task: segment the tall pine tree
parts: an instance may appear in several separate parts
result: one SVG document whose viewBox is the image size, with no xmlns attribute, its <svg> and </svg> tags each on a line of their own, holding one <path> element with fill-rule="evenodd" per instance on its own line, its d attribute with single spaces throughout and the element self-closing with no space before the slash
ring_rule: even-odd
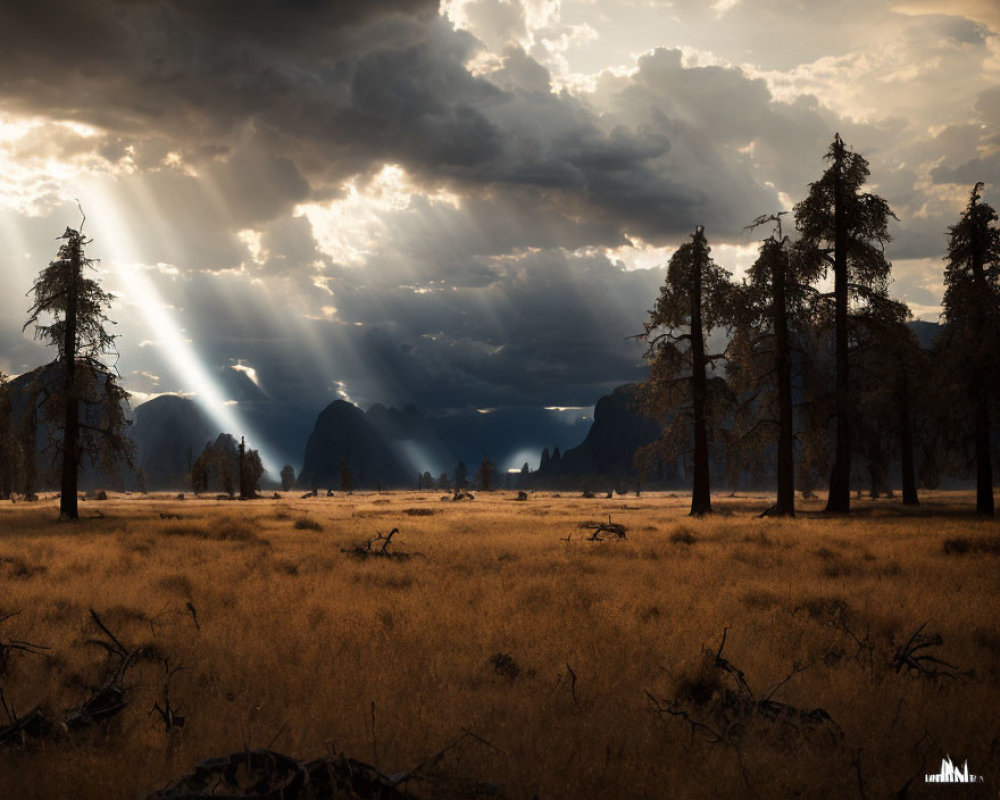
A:
<svg viewBox="0 0 1000 800">
<path fill-rule="evenodd" d="M 132 466 L 133 445 L 126 433 L 128 422 L 125 415 L 128 394 L 119 384 L 116 370 L 104 363 L 104 358 L 114 354 L 114 337 L 106 328 L 111 323 L 105 312 L 111 306 L 112 296 L 87 274 L 95 262 L 85 256 L 85 248 L 90 242 L 77 230 L 67 228 L 56 258 L 40 274 L 33 284 L 34 303 L 24 327 L 34 326 L 36 337 L 58 348 L 58 380 L 53 384 L 40 386 L 42 417 L 53 433 L 53 443 L 61 460 L 61 484 L 60 517 L 65 520 L 78 518 L 77 495 L 78 475 L 83 455 L 87 455 L 94 464 L 100 463 L 106 472 L 114 472 L 121 460 Z"/>
<path fill-rule="evenodd" d="M 990 439 L 992 406 L 998 396 L 997 351 L 1000 346 L 1000 230 L 997 226 L 998 214 L 989 204 L 982 202 L 980 194 L 983 184 L 977 182 L 959 222 L 951 227 L 945 272 L 944 317 L 947 323 L 942 347 L 952 371 L 967 422 L 962 427 L 971 433 L 976 470 L 977 513 L 990 516 L 994 515 L 993 478 Z"/>
<path fill-rule="evenodd" d="M 833 269 L 834 286 L 832 310 L 835 350 L 835 450 L 826 511 L 843 514 L 850 510 L 851 444 L 851 416 L 853 412 L 850 377 L 850 318 L 853 312 L 868 305 L 875 298 L 885 297 L 891 266 L 884 256 L 884 247 L 891 239 L 888 229 L 888 219 L 894 216 L 885 200 L 877 195 L 861 191 L 870 174 L 868 160 L 848 148 L 838 133 L 825 157 L 830 164 L 819 180 L 811 184 L 807 198 L 795 206 L 795 220 L 801 236 L 800 243 L 804 256 Z"/>
<path fill-rule="evenodd" d="M 770 512 L 780 516 L 794 516 L 795 462 L 794 453 L 793 352 L 803 353 L 796 345 L 800 331 L 811 322 L 815 290 L 812 285 L 823 270 L 815 259 L 803 258 L 782 230 L 782 213 L 760 217 L 751 224 L 750 229 L 770 223 L 773 227 L 771 234 L 762 242 L 758 256 L 739 291 L 740 302 L 734 304 L 734 332 L 727 369 L 734 392 L 739 400 L 738 423 L 747 415 L 754 420 L 752 425 L 742 425 L 747 429 L 742 446 L 759 452 L 776 444 L 777 500 Z"/>
<path fill-rule="evenodd" d="M 650 377 L 639 387 L 638 400 L 647 414 L 667 424 L 658 440 L 643 450 L 648 458 L 671 455 L 693 444 L 693 482 L 691 515 L 700 516 L 711 512 L 709 445 L 713 405 L 709 390 L 709 371 L 724 354 L 707 352 L 706 339 L 711 330 L 726 325 L 731 313 L 729 306 L 732 286 L 729 273 L 712 260 L 703 227 L 697 226 L 689 241 L 676 250 L 668 265 L 666 281 L 639 337 L 647 343 L 646 358 L 650 366 Z"/>
</svg>

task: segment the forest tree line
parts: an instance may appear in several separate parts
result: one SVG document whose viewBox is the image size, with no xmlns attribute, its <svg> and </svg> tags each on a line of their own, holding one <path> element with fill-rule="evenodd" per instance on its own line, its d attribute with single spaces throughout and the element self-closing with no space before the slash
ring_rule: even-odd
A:
<svg viewBox="0 0 1000 800">
<path fill-rule="evenodd" d="M 705 230 L 699 226 L 670 259 L 664 285 L 638 339 L 645 343 L 650 375 L 637 392 L 640 409 L 663 424 L 661 435 L 634 456 L 640 479 L 682 459 L 693 476 L 691 514 L 710 513 L 712 465 L 722 466 L 731 484 L 775 473 L 777 501 L 767 513 L 794 516 L 796 489 L 807 496 L 827 481 L 827 512 L 849 512 L 852 493 L 865 484 L 873 497 L 890 491 L 890 468 L 898 464 L 903 504 L 917 504 L 919 486 L 934 488 L 942 474 L 976 474 L 976 512 L 993 516 L 993 430 L 1000 393 L 997 352 L 1000 341 L 1000 231 L 995 210 L 981 198 L 983 183 L 974 185 L 963 214 L 948 232 L 941 333 L 927 350 L 913 332 L 911 310 L 888 294 L 892 267 L 885 254 L 893 213 L 885 199 L 863 189 L 870 173 L 867 160 L 836 136 L 825 156 L 827 167 L 792 211 L 795 236 L 786 233 L 786 212 L 761 215 L 747 227 L 763 233 L 757 259 L 741 283 L 713 260 Z M 26 329 L 33 326 L 36 337 L 57 348 L 58 356 L 33 382 L 27 399 L 15 397 L 0 373 L 0 497 L 34 497 L 39 483 L 36 451 L 48 449 L 60 480 L 61 517 L 76 519 L 77 479 L 84 456 L 112 475 L 119 465 L 132 466 L 134 447 L 127 434 L 127 395 L 107 357 L 115 353 L 106 312 L 113 298 L 90 275 L 82 231 L 66 228 L 58 255 L 36 278 Z M 191 470 L 192 489 L 204 492 L 212 482 L 242 497 L 254 496 L 262 471 L 258 454 L 234 444 L 209 443 Z M 486 455 L 473 480 L 480 490 L 495 487 L 495 466 Z M 418 488 L 450 484 L 449 476 L 418 475 Z M 457 490 L 469 484 L 468 468 L 459 463 L 452 483 Z M 340 490 L 353 489 L 352 467 L 341 464 Z M 295 480 L 289 466 L 282 474 L 283 485 Z M 556 450 L 541 466 L 558 461 Z"/>
<path fill-rule="evenodd" d="M 918 504 L 918 486 L 934 488 L 943 472 L 975 474 L 977 513 L 994 514 L 991 432 L 997 411 L 1000 331 L 1000 237 L 995 210 L 981 199 L 983 183 L 977 183 L 959 220 L 950 229 L 944 267 L 943 328 L 930 349 L 923 348 L 912 328 L 910 308 L 888 294 L 892 267 L 885 254 L 893 212 L 884 199 L 863 189 L 870 173 L 868 162 L 836 136 L 825 156 L 827 168 L 792 211 L 795 236 L 786 234 L 785 212 L 759 216 L 747 228 L 764 232 L 757 258 L 741 283 L 714 261 L 704 229 L 699 226 L 670 259 L 665 282 L 640 336 L 651 373 L 638 392 L 641 409 L 664 424 L 662 435 L 635 455 L 641 473 L 654 473 L 665 463 L 682 457 L 693 478 L 691 515 L 711 513 L 710 464 L 721 461 L 731 481 L 775 473 L 777 502 L 765 513 L 794 516 L 796 487 L 807 497 L 827 479 L 827 512 L 848 513 L 853 490 L 865 485 L 873 497 L 891 491 L 890 465 L 898 464 L 903 504 Z"/>
</svg>

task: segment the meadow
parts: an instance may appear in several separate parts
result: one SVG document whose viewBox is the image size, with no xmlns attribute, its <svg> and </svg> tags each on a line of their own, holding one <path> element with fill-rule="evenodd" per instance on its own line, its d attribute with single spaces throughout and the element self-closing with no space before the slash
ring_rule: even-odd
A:
<svg viewBox="0 0 1000 800">
<path fill-rule="evenodd" d="M 417 796 L 501 796 L 511 798 L 919 797 L 996 796 L 1000 777 L 1000 522 L 975 519 L 970 494 L 936 492 L 910 510 L 893 500 L 857 500 L 851 517 L 825 517 L 819 501 L 805 502 L 795 520 L 756 517 L 771 502 L 761 494 L 713 498 L 718 514 L 698 520 L 686 517 L 689 497 L 668 493 L 594 499 L 540 492 L 519 503 L 512 492 L 498 491 L 455 503 L 429 491 L 232 502 L 166 495 L 124 496 L 82 503 L 79 523 L 57 523 L 57 500 L 0 506 L 0 620 L 0 645 L 18 639 L 51 648 L 35 653 L 9 648 L 0 664 L 0 688 L 13 717 L 39 705 L 54 716 L 83 702 L 112 656 L 88 640 L 105 638 L 89 612 L 92 608 L 119 642 L 142 650 L 125 677 L 128 707 L 105 723 L 0 746 L 0 797 L 136 798 L 163 787 L 205 758 L 265 747 L 304 759 L 341 752 L 390 774 L 412 768 L 445 750 L 426 767 L 439 782 L 409 786 Z M 984 784 L 965 788 L 925 785 L 946 754 L 968 765 Z M 352 552 L 396 527 L 385 558 Z M 608 517 L 627 528 L 626 538 L 589 536 Z M 168 728 L 159 712 L 168 700 L 185 724 Z"/>
</svg>

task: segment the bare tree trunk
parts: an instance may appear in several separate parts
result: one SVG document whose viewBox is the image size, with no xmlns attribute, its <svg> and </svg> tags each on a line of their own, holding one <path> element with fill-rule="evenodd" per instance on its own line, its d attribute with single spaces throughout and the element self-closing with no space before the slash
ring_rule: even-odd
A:
<svg viewBox="0 0 1000 800">
<path fill-rule="evenodd" d="M 907 505 L 919 505 L 915 467 L 913 455 L 913 440 L 912 423 L 909 398 L 909 382 L 906 372 L 907 366 L 903 365 L 899 408 L 902 490 L 902 504 Z"/>
<path fill-rule="evenodd" d="M 38 499 L 35 491 L 36 477 L 37 423 L 37 406 L 38 402 L 37 391 L 30 391 L 23 413 L 19 433 L 19 441 L 18 482 L 20 490 L 26 500 L 33 501 Z"/>
<path fill-rule="evenodd" d="M 694 421 L 694 479 L 690 515 L 701 516 L 711 512 L 708 436 L 706 415 L 707 411 L 707 384 L 705 351 L 702 321 L 702 268 L 703 252 L 699 252 L 693 267 L 693 282 L 691 299 L 692 400 Z"/>
<path fill-rule="evenodd" d="M 238 448 L 239 490 L 239 495 L 241 500 L 246 500 L 250 498 L 250 494 L 247 486 L 245 462 L 245 437 L 242 437 Z"/>
<path fill-rule="evenodd" d="M 990 423 L 988 398 L 981 380 L 977 380 L 975 388 L 975 450 L 976 462 L 977 514 L 993 516 L 995 512 L 993 493 L 992 463 L 990 449 Z"/>
<path fill-rule="evenodd" d="M 774 300 L 775 346 L 776 356 L 778 415 L 779 430 L 777 460 L 777 501 L 774 512 L 777 516 L 795 516 L 794 483 L 794 451 L 793 412 L 791 378 L 791 360 L 788 329 L 786 298 L 785 253 L 781 252 L 774 262 L 772 285 Z"/>
<path fill-rule="evenodd" d="M 836 430 L 835 459 L 831 475 L 826 511 L 833 513 L 847 513 L 850 509 L 851 452 L 849 359 L 848 346 L 848 298 L 847 251 L 848 243 L 843 198 L 842 166 L 844 153 L 843 145 L 838 135 L 837 140 L 835 182 L 834 215 L 835 232 L 834 253 L 834 273 L 836 373 L 835 404 Z"/>
<path fill-rule="evenodd" d="M 65 401 L 65 410 L 62 441 L 63 456 L 61 473 L 60 518 L 74 520 L 78 518 L 78 502 L 77 493 L 79 456 L 78 452 L 79 432 L 79 404 L 76 388 L 76 358 L 77 292 L 82 266 L 79 240 L 73 240 L 70 268 L 73 272 L 66 297 L 65 326 L 62 359 L 63 394 Z"/>
<path fill-rule="evenodd" d="M 0 385 L 0 499 L 8 499 L 14 490 L 14 481 L 16 457 L 15 438 L 13 428 L 13 418 L 9 387 Z"/>
<path fill-rule="evenodd" d="M 995 514 L 992 483 L 992 465 L 990 449 L 990 426 L 989 397 L 979 368 L 986 365 L 979 364 L 974 367 L 976 371 L 972 387 L 972 397 L 975 404 L 974 415 L 975 454 L 976 460 L 977 514 L 991 516 Z M 975 315 L 977 336 L 984 335 L 985 321 L 984 304 L 989 294 L 984 271 L 984 257 L 977 230 L 973 223 L 971 231 L 972 267 L 977 306 Z"/>
</svg>

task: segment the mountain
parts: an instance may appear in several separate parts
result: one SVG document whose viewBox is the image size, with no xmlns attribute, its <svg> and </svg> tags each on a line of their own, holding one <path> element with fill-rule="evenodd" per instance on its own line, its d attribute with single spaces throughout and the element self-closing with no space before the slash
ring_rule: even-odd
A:
<svg viewBox="0 0 1000 800">
<path fill-rule="evenodd" d="M 627 384 L 618 387 L 609 395 L 600 398 L 595 407 L 594 420 L 582 443 L 562 453 L 561 458 L 551 460 L 538 471 L 535 483 L 564 482 L 568 479 L 577 479 L 600 476 L 615 479 L 633 479 L 638 475 L 631 458 L 637 449 L 653 441 L 660 431 L 660 425 L 634 408 L 637 384 Z"/>
<path fill-rule="evenodd" d="M 38 398 L 48 392 L 56 392 L 62 380 L 62 371 L 58 362 L 50 362 L 11 380 L 7 387 L 10 393 L 12 419 L 19 430 L 25 422 L 24 414 L 31 405 L 39 402 Z M 41 414 L 36 412 L 35 439 L 36 446 L 35 463 L 35 490 L 58 489 L 60 480 L 59 474 L 60 466 L 55 460 L 59 452 L 52 444 L 53 437 Z M 83 455 L 78 480 L 78 488 L 82 491 L 93 489 L 123 489 L 134 483 L 134 473 L 125 463 L 116 462 L 109 473 L 99 459 L 95 465 L 88 455 Z M 81 425 L 98 426 L 100 411 L 94 407 L 81 406 Z"/>
<path fill-rule="evenodd" d="M 908 323 L 909 326 L 916 336 L 922 348 L 927 349 L 931 349 L 934 342 L 945 326 L 938 323 L 919 320 L 914 320 Z"/>
<path fill-rule="evenodd" d="M 204 413 L 191 399 L 170 395 L 163 395 L 136 407 L 130 434 L 136 445 L 136 467 L 143 471 L 146 489 L 151 490 L 176 489 L 188 486 L 191 467 L 209 441 L 217 434 Z"/>
<path fill-rule="evenodd" d="M 91 465 L 89 457 L 83 459 L 79 482 L 79 490 L 98 489 L 136 489 L 140 484 L 137 471 L 141 470 L 146 490 L 184 489 L 188 487 L 190 466 L 204 448 L 217 434 L 197 404 L 187 398 L 165 395 L 137 406 L 132 412 L 132 423 L 126 432 L 135 444 L 135 471 L 122 462 L 110 475 L 99 465 Z M 31 399 L 42 387 L 53 384 L 59 377 L 58 365 L 51 363 L 19 376 L 10 382 L 12 413 L 16 420 L 20 419 Z M 39 489 L 58 489 L 58 468 L 52 463 L 48 427 L 39 420 L 36 438 L 37 484 Z"/>
<path fill-rule="evenodd" d="M 305 488 L 336 488 L 340 483 L 341 465 L 345 462 L 351 471 L 354 488 L 371 488 L 381 485 L 386 488 L 412 486 L 414 479 L 396 456 L 384 437 L 360 409 L 345 400 L 337 400 L 326 407 L 319 415 L 307 442 L 302 469 L 298 478 L 298 485 Z"/>
</svg>

